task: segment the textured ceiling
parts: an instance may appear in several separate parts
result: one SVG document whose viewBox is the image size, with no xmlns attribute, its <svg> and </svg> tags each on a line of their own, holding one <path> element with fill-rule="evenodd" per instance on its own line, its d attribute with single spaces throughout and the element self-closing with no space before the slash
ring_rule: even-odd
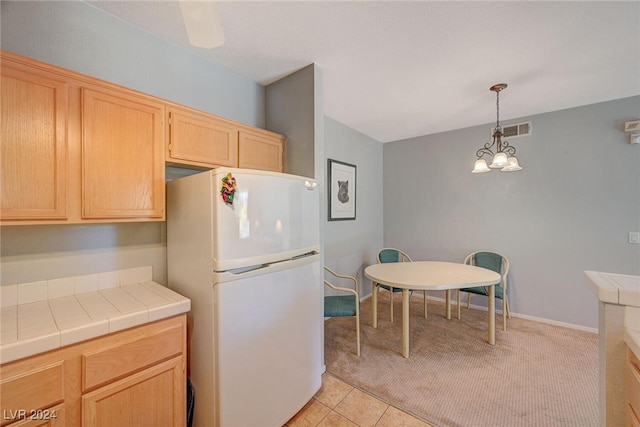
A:
<svg viewBox="0 0 640 427">
<path fill-rule="evenodd" d="M 325 114 L 346 125 L 381 142 L 386 142 L 482 124 L 495 122 L 495 94 L 488 90 L 494 83 L 505 82 L 510 86 L 500 96 L 500 121 L 640 94 L 640 2 L 547 2 L 361 1 L 226 1 L 218 4 L 226 41 L 222 47 L 209 50 L 189 47 L 178 2 L 171 1 L 98 1 L 91 4 L 153 34 L 266 85 L 311 63 L 315 63 L 323 70 Z M 640 118 L 640 110 L 632 113 Z"/>
</svg>

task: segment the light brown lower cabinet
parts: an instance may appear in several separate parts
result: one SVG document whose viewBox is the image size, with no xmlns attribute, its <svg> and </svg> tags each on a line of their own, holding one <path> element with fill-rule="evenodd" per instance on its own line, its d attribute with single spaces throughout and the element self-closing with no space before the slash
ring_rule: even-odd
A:
<svg viewBox="0 0 640 427">
<path fill-rule="evenodd" d="M 627 392 L 628 427 L 640 427 L 640 359 L 628 348 Z"/>
<path fill-rule="evenodd" d="M 27 426 L 185 426 L 186 419 L 186 315 L 181 315 L 112 334 L 6 364 L 0 366 L 0 402 L 2 413 L 1 426 Z"/>
<path fill-rule="evenodd" d="M 185 422 L 186 417 L 180 391 L 184 389 L 183 358 L 177 357 L 126 378 L 98 389 L 83 396 L 83 426 L 107 427 L 116 426 L 178 426 Z"/>
</svg>

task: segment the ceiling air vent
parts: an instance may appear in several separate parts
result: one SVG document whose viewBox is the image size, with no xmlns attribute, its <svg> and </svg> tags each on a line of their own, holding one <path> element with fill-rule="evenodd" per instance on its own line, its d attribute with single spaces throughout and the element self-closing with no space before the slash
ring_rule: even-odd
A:
<svg viewBox="0 0 640 427">
<path fill-rule="evenodd" d="M 627 132 L 631 132 L 640 131 L 640 120 L 636 120 L 638 121 L 630 121 L 625 123 L 625 126 L 624 131 Z"/>
<path fill-rule="evenodd" d="M 514 125 L 503 126 L 502 130 L 504 138 L 511 138 L 531 135 L 532 131 L 532 126 L 531 122 L 521 122 L 523 123 L 512 124 Z"/>
</svg>

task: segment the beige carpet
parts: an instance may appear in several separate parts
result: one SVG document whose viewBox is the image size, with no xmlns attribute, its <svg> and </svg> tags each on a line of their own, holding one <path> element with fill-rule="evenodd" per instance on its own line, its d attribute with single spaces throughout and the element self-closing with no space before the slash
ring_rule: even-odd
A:
<svg viewBox="0 0 640 427">
<path fill-rule="evenodd" d="M 484 427 L 514 427 L 527 426 L 544 427 L 567 426 L 586 427 L 598 425 L 598 339 L 597 334 L 511 317 L 508 322 L 508 331 L 502 331 L 501 314 L 496 317 L 496 346 L 487 344 L 487 312 L 463 309 L 462 320 L 454 318 L 446 321 L 443 302 L 429 300 L 429 317 L 424 320 L 421 295 L 411 296 L 410 341 L 410 359 L 401 356 L 401 306 L 399 293 L 395 300 L 395 322 L 389 323 L 388 292 L 383 292 L 379 300 L 379 320 L 377 329 L 371 328 L 371 299 L 362 302 L 361 329 L 362 357 L 355 356 L 355 329 L 353 318 L 333 318 L 325 321 L 325 361 L 329 373 L 435 426 Z"/>
</svg>

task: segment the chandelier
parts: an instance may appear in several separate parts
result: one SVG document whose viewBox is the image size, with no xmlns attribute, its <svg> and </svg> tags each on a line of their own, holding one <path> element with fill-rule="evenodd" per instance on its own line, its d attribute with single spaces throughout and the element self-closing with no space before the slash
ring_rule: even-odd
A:
<svg viewBox="0 0 640 427">
<path fill-rule="evenodd" d="M 516 149 L 506 141 L 502 141 L 503 135 L 499 120 L 499 93 L 507 87 L 507 83 L 501 83 L 491 86 L 490 90 L 496 93 L 496 103 L 497 117 L 496 126 L 494 129 L 491 142 L 488 142 L 476 152 L 477 159 L 472 173 L 482 173 L 491 171 L 491 169 L 499 169 L 502 171 L 517 171 L 522 169 L 519 165 L 515 155 Z M 487 161 L 483 158 L 486 154 L 492 160 L 490 165 L 487 165 Z"/>
</svg>

